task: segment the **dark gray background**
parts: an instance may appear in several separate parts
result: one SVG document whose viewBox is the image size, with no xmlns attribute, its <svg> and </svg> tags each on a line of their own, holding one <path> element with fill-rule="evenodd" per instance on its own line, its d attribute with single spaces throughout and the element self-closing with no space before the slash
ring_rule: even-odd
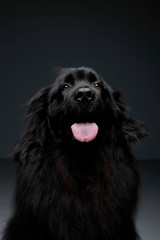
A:
<svg viewBox="0 0 160 240">
<path fill-rule="evenodd" d="M 26 109 L 23 105 L 25 103 L 41 88 L 51 83 L 55 78 L 53 71 L 53 67 L 71 67 L 86 66 L 94 68 L 109 84 L 121 90 L 124 94 L 124 100 L 131 108 L 133 116 L 142 121 L 144 121 L 151 131 L 153 136 L 143 141 L 142 145 L 134 147 L 135 156 L 139 159 L 146 159 L 146 161 L 139 161 L 142 183 L 140 198 L 139 212 L 137 220 L 137 227 L 143 240 L 159 240 L 160 232 L 160 189 L 159 185 L 160 179 L 160 153 L 159 149 L 160 137 L 160 73 L 159 69 L 160 43 L 160 8 L 152 1 L 144 4 L 139 1 L 137 4 L 132 1 L 128 1 L 128 5 L 122 1 L 66 1 L 66 3 L 61 3 L 64 1 L 47 1 L 35 4 L 28 1 L 6 1 L 0 4 L 0 59 L 1 63 L 0 78 L 0 179 L 0 232 L 2 231 L 8 217 L 11 213 L 11 202 L 14 185 L 15 173 L 11 164 L 6 158 L 16 143 L 25 125 L 24 116 Z"/>
<path fill-rule="evenodd" d="M 131 108 L 133 116 L 140 120 L 145 122 L 150 129 L 153 135 L 150 139 L 144 141 L 141 146 L 135 147 L 135 153 L 138 159 L 156 159 L 160 158 L 159 144 L 160 142 L 160 94 L 159 96 L 160 84 L 159 73 L 160 40 L 159 7 L 152 2 L 151 4 L 129 4 L 117 3 L 113 1 L 109 4 L 105 1 L 76 1 L 65 1 L 68 3 L 57 3 L 54 1 L 47 1 L 37 4 L 25 2 L 6 1 L 0 8 L 0 23 L 1 46 L 0 97 L 1 110 L 0 125 L 0 158 L 4 158 L 9 154 L 19 137 L 24 127 L 24 121 L 23 117 L 26 111 L 23 105 L 34 94 L 41 88 L 51 83 L 55 78 L 53 71 L 54 67 L 86 66 L 94 68 L 109 84 L 121 90 L 124 95 L 124 100 Z"/>
</svg>

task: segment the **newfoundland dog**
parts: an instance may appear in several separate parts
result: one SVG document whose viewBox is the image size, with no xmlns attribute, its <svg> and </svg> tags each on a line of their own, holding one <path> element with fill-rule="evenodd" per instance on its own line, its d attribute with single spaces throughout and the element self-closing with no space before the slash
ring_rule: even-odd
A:
<svg viewBox="0 0 160 240">
<path fill-rule="evenodd" d="M 148 134 L 144 125 L 140 122 L 135 120 L 127 115 L 127 109 L 121 100 L 121 93 L 107 84 L 94 70 L 84 67 L 76 68 L 62 69 L 59 75 L 54 83 L 38 92 L 29 102 L 28 124 L 19 142 L 13 151 L 12 158 L 16 165 L 17 172 L 14 207 L 14 214 L 8 223 L 2 240 L 135 240 L 139 238 L 135 228 L 134 219 L 138 196 L 139 180 L 139 176 L 134 157 L 131 152 L 131 144 L 137 142 Z"/>
</svg>

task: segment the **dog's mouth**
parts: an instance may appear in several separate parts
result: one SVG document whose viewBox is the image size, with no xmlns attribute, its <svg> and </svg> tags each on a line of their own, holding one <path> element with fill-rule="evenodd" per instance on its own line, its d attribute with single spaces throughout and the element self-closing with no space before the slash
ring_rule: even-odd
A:
<svg viewBox="0 0 160 240">
<path fill-rule="evenodd" d="M 96 137 L 98 133 L 98 127 L 96 123 L 95 122 L 91 123 L 88 122 L 84 123 L 73 123 L 75 124 L 71 125 L 71 129 L 74 137 L 77 141 L 84 142 L 89 142 L 93 141 Z"/>
</svg>

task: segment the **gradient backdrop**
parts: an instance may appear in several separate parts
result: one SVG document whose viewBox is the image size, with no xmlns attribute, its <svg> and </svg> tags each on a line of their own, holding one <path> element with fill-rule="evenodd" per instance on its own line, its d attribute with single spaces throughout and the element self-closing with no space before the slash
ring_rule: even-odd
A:
<svg viewBox="0 0 160 240">
<path fill-rule="evenodd" d="M 160 199 L 160 192 L 159 188 L 160 174 L 160 135 L 160 73 L 159 69 L 160 61 L 160 16 L 159 12 L 160 8 L 152 2 L 143 4 L 139 3 L 128 4 L 106 1 L 66 1 L 67 3 L 60 1 L 44 1 L 44 3 L 32 4 L 27 1 L 20 3 L 13 1 L 6 1 L 0 7 L 0 59 L 1 63 L 0 78 L 0 104 L 1 108 L 0 125 L 0 159 L 5 159 L 11 151 L 18 139 L 25 125 L 24 116 L 26 109 L 23 105 L 25 103 L 41 88 L 49 84 L 54 80 L 56 76 L 54 72 L 54 67 L 70 67 L 87 66 L 93 68 L 111 85 L 123 91 L 125 103 L 130 106 L 131 114 L 140 120 L 145 122 L 152 132 L 152 136 L 144 141 L 141 146 L 137 146 L 133 148 L 137 159 L 140 159 L 140 169 L 142 173 L 143 186 L 141 200 L 141 205 L 137 223 L 144 240 L 152 239 L 157 240 L 160 233 L 160 209 L 159 205 Z M 9 214 L 9 204 L 13 187 L 14 172 L 7 160 L 0 160 L 0 185 L 2 192 L 0 189 L 0 230 L 3 228 L 5 220 Z"/>
</svg>

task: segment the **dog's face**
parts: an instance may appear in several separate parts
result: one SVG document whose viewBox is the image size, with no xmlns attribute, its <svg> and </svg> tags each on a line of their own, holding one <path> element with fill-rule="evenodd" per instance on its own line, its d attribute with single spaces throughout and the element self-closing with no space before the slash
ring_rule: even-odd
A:
<svg viewBox="0 0 160 240">
<path fill-rule="evenodd" d="M 114 112 L 112 94 L 111 95 L 112 90 L 93 70 L 84 68 L 77 69 L 69 69 L 64 71 L 53 85 L 50 92 L 50 103 L 49 110 L 50 120 L 52 128 L 54 128 L 54 123 L 61 131 L 63 128 L 63 136 L 66 135 L 70 136 L 70 138 L 72 134 L 74 139 L 81 142 L 89 142 L 95 140 L 104 124 L 108 125 L 107 128 L 109 128 L 109 123 L 111 118 L 113 119 Z"/>
<path fill-rule="evenodd" d="M 68 141 L 89 142 L 94 141 L 103 136 L 110 135 L 110 140 L 114 138 L 114 140 L 119 141 L 125 140 L 129 143 L 139 141 L 139 139 L 146 136 L 147 134 L 146 130 L 143 124 L 131 118 L 126 115 L 126 108 L 120 99 L 121 93 L 111 87 L 94 71 L 88 68 L 71 68 L 69 69 L 63 69 L 53 85 L 40 91 L 30 102 L 31 105 L 30 112 L 33 117 L 34 123 L 37 124 L 37 129 L 43 133 L 38 135 L 48 136 L 46 132 L 52 132 L 55 138 L 64 141 Z"/>
</svg>

